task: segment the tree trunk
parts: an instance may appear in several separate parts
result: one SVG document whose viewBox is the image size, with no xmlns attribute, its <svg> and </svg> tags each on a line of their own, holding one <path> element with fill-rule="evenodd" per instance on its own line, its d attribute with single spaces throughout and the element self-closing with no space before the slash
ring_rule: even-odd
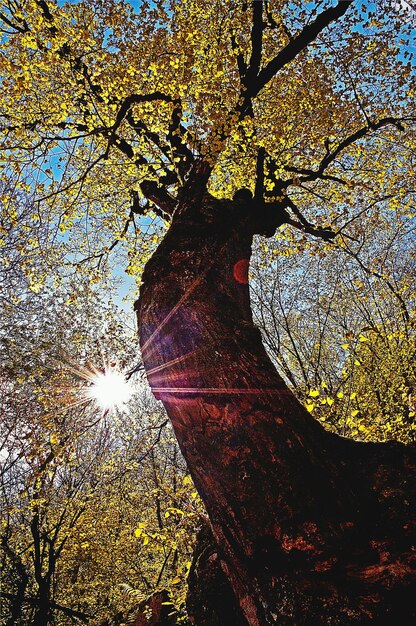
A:
<svg viewBox="0 0 416 626">
<path fill-rule="evenodd" d="M 411 596 L 415 589 L 415 480 L 416 450 L 397 444 L 361 444 L 327 433 L 307 412 L 286 387 L 266 353 L 251 314 L 247 273 L 253 236 L 262 220 L 249 202 L 216 200 L 194 182 L 182 197 L 168 233 L 145 268 L 140 296 L 136 304 L 141 348 L 148 379 L 155 396 L 163 402 L 197 488 L 205 504 L 224 571 L 230 582 L 242 612 L 249 626 L 330 624 L 335 625 L 393 624 L 400 613 L 400 626 L 414 625 L 416 614 Z"/>
<path fill-rule="evenodd" d="M 37 604 L 34 617 L 32 622 L 32 626 L 49 626 L 51 622 L 52 613 L 52 609 L 48 595 L 44 594 L 39 594 L 37 600 Z"/>
<path fill-rule="evenodd" d="M 14 626 L 22 622 L 22 617 L 25 601 L 25 596 L 29 581 L 29 575 L 23 563 L 21 558 L 12 548 L 9 544 L 9 532 L 2 537 L 2 547 L 10 560 L 12 567 L 15 571 L 16 575 L 16 594 L 10 594 L 0 591 L 0 598 L 2 597 L 7 598 L 10 602 L 10 615 L 5 623 L 5 626 Z"/>
</svg>

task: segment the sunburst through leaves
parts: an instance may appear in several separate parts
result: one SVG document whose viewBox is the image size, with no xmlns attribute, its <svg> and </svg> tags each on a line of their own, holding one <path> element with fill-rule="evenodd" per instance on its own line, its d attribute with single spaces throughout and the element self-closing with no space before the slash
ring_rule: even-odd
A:
<svg viewBox="0 0 416 626">
<path fill-rule="evenodd" d="M 94 400 L 99 407 L 104 410 L 110 410 L 122 406 L 127 403 L 131 395 L 132 391 L 131 387 L 121 372 L 114 369 L 107 369 L 106 371 L 95 374 L 92 380 L 92 384 L 87 392 L 87 396 Z"/>
<path fill-rule="evenodd" d="M 103 368 L 98 368 L 89 364 L 88 366 L 68 366 L 68 369 L 78 377 L 89 383 L 88 387 L 83 389 L 78 400 L 72 404 L 77 405 L 92 401 L 100 409 L 105 412 L 110 411 L 117 408 L 121 409 L 129 400 L 133 392 L 131 384 L 126 378 L 124 374 L 115 366 L 105 364 Z"/>
</svg>

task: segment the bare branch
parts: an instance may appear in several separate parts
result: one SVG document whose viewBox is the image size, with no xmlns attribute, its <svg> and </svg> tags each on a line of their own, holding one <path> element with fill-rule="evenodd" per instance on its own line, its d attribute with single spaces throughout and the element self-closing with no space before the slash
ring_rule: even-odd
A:
<svg viewBox="0 0 416 626">
<path fill-rule="evenodd" d="M 307 168 L 299 168 L 292 166 L 285 166 L 284 168 L 286 172 L 291 172 L 302 175 L 302 179 L 301 177 L 299 181 L 304 182 L 313 181 L 319 178 L 323 180 L 331 180 L 347 186 L 348 182 L 336 176 L 323 173 L 319 174 L 315 171 Z"/>
<path fill-rule="evenodd" d="M 334 150 L 330 151 L 329 146 L 329 141 L 325 140 L 326 152 L 324 157 L 321 161 L 317 170 L 302 168 L 297 168 L 290 166 L 286 166 L 284 170 L 302 174 L 301 182 L 314 181 L 318 179 L 332 179 L 345 185 L 345 181 L 337 177 L 330 175 L 324 175 L 326 169 L 337 157 L 345 149 L 360 139 L 372 132 L 388 125 L 394 125 L 400 132 L 404 130 L 403 122 L 415 121 L 416 118 L 403 118 L 385 117 L 376 122 L 371 122 L 350 135 L 338 144 Z"/>
<path fill-rule="evenodd" d="M 346 246 L 341 248 L 344 251 L 350 256 L 356 260 L 365 273 L 371 276 L 373 276 L 384 282 L 387 287 L 397 300 L 399 304 L 401 309 L 404 322 L 407 323 L 410 321 L 410 316 L 405 301 L 399 292 L 395 288 L 392 283 L 381 274 L 375 270 L 369 268 L 364 264 L 360 258 L 358 253 L 356 253 Z"/>
<path fill-rule="evenodd" d="M 291 210 L 298 219 L 298 222 L 289 217 L 285 222 L 298 229 L 304 232 L 320 238 L 326 241 L 331 241 L 335 238 L 336 234 L 331 228 L 326 228 L 316 227 L 305 218 L 297 206 L 287 195 L 284 201 L 285 206 Z"/>
<path fill-rule="evenodd" d="M 105 154 L 100 154 L 83 172 L 81 175 L 74 180 L 70 182 L 66 185 L 56 190 L 41 197 L 36 201 L 39 203 L 70 189 L 72 187 L 80 183 L 82 184 L 85 180 L 87 176 L 91 171 L 100 161 L 105 159 Z"/>
<path fill-rule="evenodd" d="M 87 622 L 92 616 L 88 614 L 69 608 L 51 601 L 49 606 L 54 610 L 59 611 L 70 617 L 79 619 L 84 622 Z M 25 597 L 24 602 L 28 604 L 33 606 L 37 606 L 41 603 L 41 599 L 30 597 Z M 18 597 L 14 594 L 1 591 L 0 596 L 6 598 L 10 600 L 14 600 Z"/>
</svg>

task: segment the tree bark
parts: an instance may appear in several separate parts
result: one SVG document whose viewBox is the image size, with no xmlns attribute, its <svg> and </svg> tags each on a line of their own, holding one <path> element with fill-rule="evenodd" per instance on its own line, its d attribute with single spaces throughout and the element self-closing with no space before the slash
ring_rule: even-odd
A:
<svg viewBox="0 0 416 626">
<path fill-rule="evenodd" d="M 250 626 L 331 624 L 336 625 L 394 624 L 396 617 L 401 626 L 414 625 L 416 614 L 411 595 L 415 590 L 415 476 L 416 460 L 415 449 L 398 444 L 362 444 L 327 433 L 308 413 L 287 388 L 266 353 L 251 314 L 247 272 L 254 233 L 261 232 L 261 209 L 246 201 L 216 200 L 204 190 L 204 182 L 192 181 L 182 195 L 168 233 L 145 268 L 140 296 L 136 304 L 143 361 L 154 395 L 163 402 L 197 488 L 205 504 L 220 557 L 221 566 L 231 584 L 245 620 Z"/>
</svg>

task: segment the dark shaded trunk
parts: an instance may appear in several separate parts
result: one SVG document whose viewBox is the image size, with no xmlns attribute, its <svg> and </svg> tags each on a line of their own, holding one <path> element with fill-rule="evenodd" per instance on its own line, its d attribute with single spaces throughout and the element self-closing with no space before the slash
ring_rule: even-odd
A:
<svg viewBox="0 0 416 626">
<path fill-rule="evenodd" d="M 188 578 L 188 590 L 186 604 L 188 615 L 192 618 L 192 623 L 198 626 L 247 626 L 247 622 L 242 612 L 229 581 L 223 571 L 218 547 L 212 535 L 211 530 L 207 523 L 199 530 L 192 562 Z"/>
<path fill-rule="evenodd" d="M 32 626 L 47 626 L 51 623 L 52 613 L 52 608 L 49 595 L 49 588 L 42 588 L 40 587 L 38 592 L 37 603 L 34 617 L 32 622 Z"/>
<path fill-rule="evenodd" d="M 155 396 L 163 401 L 197 488 L 208 511 L 222 569 L 230 581 L 240 608 L 250 626 L 334 624 L 393 624 L 399 613 L 401 626 L 414 624 L 416 614 L 410 593 L 415 590 L 415 450 L 396 444 L 360 444 L 324 432 L 286 387 L 266 353 L 251 317 L 247 271 L 254 232 L 262 232 L 260 214 L 255 215 L 251 202 L 217 200 L 194 185 L 184 195 L 167 234 L 145 269 L 140 299 L 136 304 L 143 361 Z"/>
<path fill-rule="evenodd" d="M 129 621 L 135 625 L 133 626 L 177 626 L 177 614 L 168 592 L 166 590 L 162 590 L 155 593 L 149 598 L 141 603 L 139 609 L 134 618 L 134 622 L 130 619 Z"/>
</svg>

